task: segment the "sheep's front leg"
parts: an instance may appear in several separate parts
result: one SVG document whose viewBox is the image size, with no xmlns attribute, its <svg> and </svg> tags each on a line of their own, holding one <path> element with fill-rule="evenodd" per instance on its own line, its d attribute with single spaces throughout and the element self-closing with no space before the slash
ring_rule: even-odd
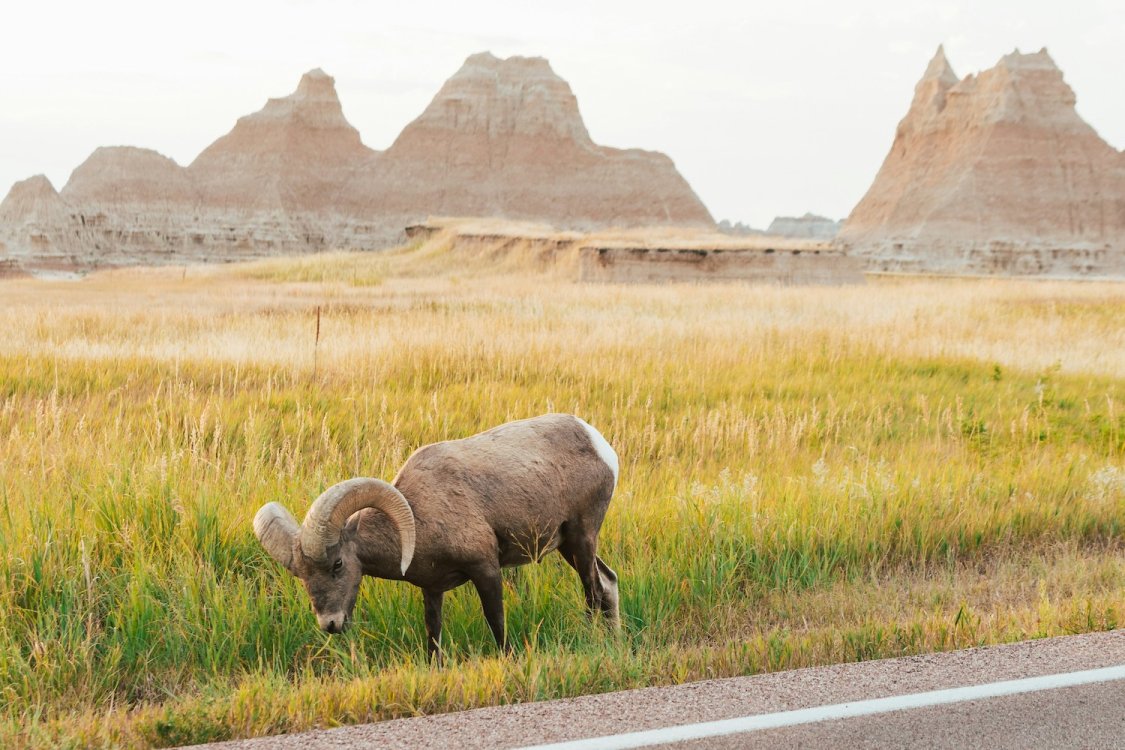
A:
<svg viewBox="0 0 1125 750">
<path fill-rule="evenodd" d="M 506 638 L 504 612 L 502 596 L 502 581 L 499 568 L 473 576 L 471 579 L 478 593 L 486 619 L 498 646 L 503 652 L 510 653 L 511 649 Z"/>
<path fill-rule="evenodd" d="M 442 623 L 442 610 L 444 591 L 424 589 L 423 593 L 428 652 L 429 658 L 440 666 L 442 662 L 442 656 L 440 642 Z"/>
</svg>

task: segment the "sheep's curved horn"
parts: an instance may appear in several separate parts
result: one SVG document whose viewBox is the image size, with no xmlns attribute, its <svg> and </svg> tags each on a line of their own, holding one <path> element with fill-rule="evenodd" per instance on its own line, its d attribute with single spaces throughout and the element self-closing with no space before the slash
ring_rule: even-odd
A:
<svg viewBox="0 0 1125 750">
<path fill-rule="evenodd" d="M 255 535 L 272 558 L 292 572 L 293 568 L 293 539 L 298 535 L 300 528 L 292 515 L 283 506 L 276 502 L 270 502 L 259 509 L 253 521 Z"/>
<path fill-rule="evenodd" d="M 327 549 L 338 543 L 341 531 L 348 518 L 359 510 L 370 507 L 384 512 L 397 529 L 401 542 L 401 570 L 404 575 L 414 555 L 415 539 L 415 522 L 411 508 L 404 496 L 392 485 L 382 480 L 369 478 L 355 478 L 333 485 L 314 501 L 306 516 L 301 529 L 301 545 L 303 553 L 313 560 L 324 561 Z"/>
</svg>

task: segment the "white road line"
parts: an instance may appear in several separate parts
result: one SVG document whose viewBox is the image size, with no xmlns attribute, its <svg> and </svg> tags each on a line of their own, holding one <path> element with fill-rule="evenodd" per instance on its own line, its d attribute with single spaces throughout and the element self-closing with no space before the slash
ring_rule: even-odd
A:
<svg viewBox="0 0 1125 750">
<path fill-rule="evenodd" d="M 518 750 L 622 750 L 789 726 L 990 698 L 1125 679 L 1125 665 L 1098 669 L 1058 674 L 837 704 L 709 722 L 667 727 L 657 729 L 525 747 Z"/>
</svg>

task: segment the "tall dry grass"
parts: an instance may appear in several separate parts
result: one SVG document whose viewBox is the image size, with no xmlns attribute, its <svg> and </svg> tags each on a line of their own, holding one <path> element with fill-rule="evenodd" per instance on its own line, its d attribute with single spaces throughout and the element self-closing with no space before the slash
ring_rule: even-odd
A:
<svg viewBox="0 0 1125 750">
<path fill-rule="evenodd" d="M 901 280 L 851 288 L 583 286 L 528 248 L 476 247 L 468 256 L 440 241 L 382 256 L 343 254 L 222 269 L 114 272 L 75 283 L 0 281 L 0 715 L 0 742 L 6 745 L 134 746 L 199 741 L 851 659 L 862 659 L 1119 626 L 1125 609 L 1121 532 L 1125 514 L 1123 290 L 1108 284 Z M 605 432 L 622 457 L 622 481 L 602 535 L 603 554 L 621 574 L 626 636 L 613 642 L 584 622 L 577 580 L 555 559 L 508 573 L 505 592 L 516 655 L 497 658 L 472 592 L 456 591 L 445 611 L 452 658 L 442 670 L 424 664 L 420 597 L 408 585 L 366 582 L 349 636 L 330 638 L 318 632 L 302 589 L 263 554 L 249 528 L 260 504 L 281 498 L 299 515 L 322 488 L 346 475 L 391 476 L 414 447 L 548 410 L 578 412 Z M 320 341 L 315 343 L 315 308 L 322 309 Z"/>
</svg>

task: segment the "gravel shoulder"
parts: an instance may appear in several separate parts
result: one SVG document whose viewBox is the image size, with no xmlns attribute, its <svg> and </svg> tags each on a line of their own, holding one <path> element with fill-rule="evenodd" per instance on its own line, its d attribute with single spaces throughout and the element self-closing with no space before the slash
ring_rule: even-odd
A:
<svg viewBox="0 0 1125 750">
<path fill-rule="evenodd" d="M 1125 630 L 951 652 L 806 669 L 509 706 L 201 746 L 218 750 L 267 750 L 297 748 L 401 747 L 508 748 L 780 711 L 1125 664 Z M 685 744 L 691 747 L 818 746 L 980 746 L 985 740 L 970 715 L 996 731 L 998 746 L 1113 746 L 1114 740 L 1125 743 L 1125 684 L 1120 682 L 868 717 L 869 727 L 851 719 Z M 1079 731 L 1094 732 L 1083 740 Z"/>
</svg>

